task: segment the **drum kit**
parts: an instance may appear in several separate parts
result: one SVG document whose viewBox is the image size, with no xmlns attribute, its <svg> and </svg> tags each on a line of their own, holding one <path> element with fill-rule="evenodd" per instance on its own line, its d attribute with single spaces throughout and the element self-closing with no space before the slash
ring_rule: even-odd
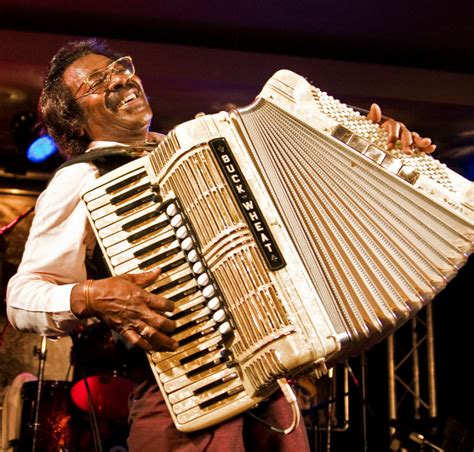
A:
<svg viewBox="0 0 474 452">
<path fill-rule="evenodd" d="M 22 374 L 17 377 L 20 382 L 19 400 L 17 412 L 13 423 L 15 432 L 9 432 L 9 450 L 17 452 L 29 451 L 54 452 L 87 451 L 126 451 L 128 404 L 128 398 L 132 388 L 132 383 L 128 377 L 127 368 L 121 359 L 121 344 L 116 342 L 107 326 L 97 323 L 72 333 L 71 363 L 74 369 L 71 381 L 44 380 L 44 369 L 46 358 L 46 338 L 42 339 L 41 348 L 35 351 L 39 359 L 38 376 Z"/>
<path fill-rule="evenodd" d="M 44 380 L 44 368 L 47 356 L 46 349 L 46 339 L 42 338 L 41 347 L 35 351 L 39 361 L 38 376 L 23 373 L 17 377 L 21 388 L 19 406 L 16 422 L 16 434 L 10 442 L 12 452 L 35 451 L 45 452 L 100 451 L 126 452 L 128 404 L 128 398 L 132 388 L 129 371 L 123 359 L 122 345 L 104 324 L 96 323 L 72 333 L 71 362 L 74 370 L 70 381 Z M 307 417 L 304 422 L 312 424 L 310 430 L 314 429 L 314 421 L 318 424 L 318 431 L 337 431 L 339 427 L 347 428 L 348 418 L 348 379 L 347 368 L 337 370 L 343 374 L 341 387 L 340 377 L 335 375 L 321 380 L 310 374 L 303 375 L 292 382 L 302 411 Z"/>
</svg>

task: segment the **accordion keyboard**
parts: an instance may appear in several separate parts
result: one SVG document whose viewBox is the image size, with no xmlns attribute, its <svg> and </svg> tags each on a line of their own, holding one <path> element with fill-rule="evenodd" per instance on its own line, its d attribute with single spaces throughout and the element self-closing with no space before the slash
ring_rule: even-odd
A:
<svg viewBox="0 0 474 452">
<path fill-rule="evenodd" d="M 173 352 L 154 353 L 149 355 L 156 376 L 178 423 L 186 424 L 196 418 L 204 417 L 200 429 L 209 422 L 204 415 L 209 411 L 215 412 L 230 405 L 243 411 L 254 405 L 261 399 L 248 397 L 224 343 L 232 330 L 219 293 L 202 260 L 194 237 L 177 200 L 162 201 L 159 191 L 153 186 L 147 173 L 147 158 L 145 157 L 122 167 L 120 177 L 114 175 L 101 177 L 101 184 L 83 195 L 93 227 L 100 238 L 99 243 L 112 274 L 117 275 L 147 271 L 159 267 L 164 275 L 145 289 L 151 292 L 159 293 L 173 301 L 176 309 L 168 316 L 175 321 L 177 326 L 172 336 L 179 344 L 179 348 Z"/>
</svg>

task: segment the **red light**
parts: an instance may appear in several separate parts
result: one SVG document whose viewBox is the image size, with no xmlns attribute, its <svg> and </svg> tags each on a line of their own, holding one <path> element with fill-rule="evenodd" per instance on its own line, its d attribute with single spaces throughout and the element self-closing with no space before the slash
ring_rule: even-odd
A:
<svg viewBox="0 0 474 452">
<path fill-rule="evenodd" d="M 100 418 L 114 419 L 125 418 L 128 416 L 128 398 L 132 388 L 132 384 L 128 379 L 118 376 L 108 376 L 101 375 L 97 376 L 91 376 L 86 379 L 88 384 L 91 396 L 96 415 Z M 71 390 L 71 397 L 76 406 L 85 412 L 89 412 L 90 408 L 85 380 L 81 380 L 75 383 Z"/>
</svg>

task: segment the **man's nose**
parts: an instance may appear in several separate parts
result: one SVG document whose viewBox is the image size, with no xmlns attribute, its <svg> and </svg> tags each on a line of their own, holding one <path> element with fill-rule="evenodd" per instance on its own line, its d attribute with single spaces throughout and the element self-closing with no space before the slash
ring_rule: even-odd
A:
<svg viewBox="0 0 474 452">
<path fill-rule="evenodd" d="M 124 86 L 130 79 L 132 76 L 128 74 L 121 72 L 117 72 L 119 73 L 112 73 L 109 75 L 109 79 L 107 85 L 108 90 L 113 91 L 117 90 Z"/>
</svg>

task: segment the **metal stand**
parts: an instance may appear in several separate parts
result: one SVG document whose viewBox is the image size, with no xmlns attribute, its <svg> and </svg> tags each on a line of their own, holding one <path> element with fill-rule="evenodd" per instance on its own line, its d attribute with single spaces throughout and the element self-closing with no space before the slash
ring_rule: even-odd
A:
<svg viewBox="0 0 474 452">
<path fill-rule="evenodd" d="M 326 400 L 321 400 L 320 404 L 310 410 L 312 413 L 311 417 L 312 423 L 311 427 L 313 432 L 314 452 L 330 452 L 334 433 L 343 432 L 349 430 L 349 374 L 352 370 L 347 362 L 344 366 L 340 365 L 330 369 L 325 381 L 327 387 Z M 341 371 L 343 376 L 337 375 Z"/>
<path fill-rule="evenodd" d="M 39 415 L 43 382 L 44 380 L 44 371 L 46 359 L 47 349 L 47 338 L 43 336 L 41 340 L 41 346 L 39 350 L 36 346 L 34 353 L 38 355 L 39 362 L 38 375 L 38 382 L 36 398 L 35 407 L 35 414 L 33 427 L 32 446 L 32 452 L 36 452 L 36 446 L 37 436 L 39 424 Z"/>
<path fill-rule="evenodd" d="M 397 426 L 403 402 L 411 401 L 412 407 L 410 415 L 415 421 L 428 417 L 432 419 L 437 417 L 437 410 L 434 347 L 433 320 L 432 306 L 430 304 L 414 317 L 410 322 L 387 339 L 388 377 L 390 432 L 390 438 L 392 438 L 392 450 L 398 450 Z M 408 439 L 415 442 L 441 450 L 426 440 L 420 433 L 410 432 Z M 407 353 L 396 356 L 396 352 L 402 349 L 394 344 L 401 339 L 405 339 L 404 345 L 409 344 L 409 349 Z M 426 367 L 420 366 L 420 363 L 426 363 Z M 421 393 L 425 387 L 426 391 Z"/>
<path fill-rule="evenodd" d="M 367 360 L 366 353 L 362 351 L 361 358 L 361 393 L 362 427 L 363 451 L 366 452 L 368 451 L 368 445 L 367 422 Z"/>
</svg>

